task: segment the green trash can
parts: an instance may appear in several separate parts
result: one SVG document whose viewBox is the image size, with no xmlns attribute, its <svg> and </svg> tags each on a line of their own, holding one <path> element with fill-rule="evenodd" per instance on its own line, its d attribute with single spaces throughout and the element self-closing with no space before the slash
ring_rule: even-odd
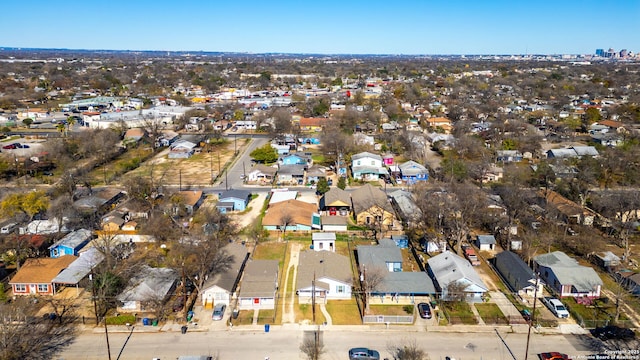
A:
<svg viewBox="0 0 640 360">
<path fill-rule="evenodd" d="M 158 319 L 153 319 L 152 322 L 152 326 L 158 326 Z"/>
</svg>

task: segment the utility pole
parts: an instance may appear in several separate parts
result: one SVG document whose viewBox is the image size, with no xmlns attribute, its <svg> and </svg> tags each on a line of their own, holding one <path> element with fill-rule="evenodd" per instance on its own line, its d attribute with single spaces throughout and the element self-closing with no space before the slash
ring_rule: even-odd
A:
<svg viewBox="0 0 640 360">
<path fill-rule="evenodd" d="M 528 360 L 528 354 L 530 338 L 532 325 L 533 325 L 535 317 L 536 306 L 537 300 L 537 294 L 539 279 L 539 275 L 536 271 L 536 279 L 534 293 L 534 297 L 533 310 L 531 316 L 529 320 L 529 324 L 527 337 L 524 360 Z"/>
<path fill-rule="evenodd" d="M 179 169 L 179 191 L 182 191 L 181 186 L 182 181 L 181 180 L 181 169 Z"/>
<path fill-rule="evenodd" d="M 312 282 L 312 323 L 315 324 L 316 324 L 316 315 L 315 300 L 316 294 L 315 283 L 316 275 L 314 270 L 314 274 Z"/>
</svg>

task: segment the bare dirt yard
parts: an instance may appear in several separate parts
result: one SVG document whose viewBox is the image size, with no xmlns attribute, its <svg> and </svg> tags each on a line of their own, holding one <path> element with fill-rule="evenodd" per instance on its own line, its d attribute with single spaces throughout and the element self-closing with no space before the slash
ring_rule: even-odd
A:
<svg viewBox="0 0 640 360">
<path fill-rule="evenodd" d="M 123 176 L 123 178 L 134 177 L 151 177 L 157 182 L 167 185 L 181 185 L 185 188 L 192 186 L 208 186 L 212 184 L 212 179 L 217 179 L 218 175 L 233 161 L 234 145 L 233 141 L 204 147 L 201 152 L 195 154 L 189 158 L 185 159 L 168 159 L 169 149 L 166 149 L 157 154 L 152 158 L 142 164 L 136 169 Z M 237 145 L 240 154 L 249 143 L 248 139 L 241 139 Z"/>
</svg>

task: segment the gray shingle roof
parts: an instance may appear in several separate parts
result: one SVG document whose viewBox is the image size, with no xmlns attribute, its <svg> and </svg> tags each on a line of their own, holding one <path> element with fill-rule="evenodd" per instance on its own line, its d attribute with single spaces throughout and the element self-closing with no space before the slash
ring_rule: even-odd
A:
<svg viewBox="0 0 640 360">
<path fill-rule="evenodd" d="M 349 258 L 342 255 L 327 251 L 307 251 L 300 252 L 298 269 L 296 277 L 296 289 L 302 289 L 311 286 L 315 274 L 316 280 L 323 279 L 330 279 L 352 285 L 353 279 Z M 322 286 L 317 283 L 316 286 Z"/>
<path fill-rule="evenodd" d="M 233 292 L 241 270 L 248 256 L 248 250 L 244 245 L 233 243 L 229 243 L 223 248 L 227 255 L 232 256 L 232 261 L 228 270 L 222 273 L 216 274 L 204 285 L 204 289 L 207 289 L 215 285 L 229 292 Z"/>
<path fill-rule="evenodd" d="M 422 295 L 435 294 L 436 290 L 432 280 L 425 272 L 390 272 L 385 274 L 384 280 L 383 280 L 374 293 L 397 294 L 405 294 Z"/>
<path fill-rule="evenodd" d="M 350 206 L 351 202 L 351 198 L 349 193 L 344 190 L 337 187 L 332 187 L 329 191 L 324 194 L 320 201 L 321 208 L 332 206 L 337 202 L 341 202 L 347 205 L 345 206 Z"/>
<path fill-rule="evenodd" d="M 486 286 L 472 266 L 467 260 L 453 253 L 447 251 L 429 259 L 428 264 L 441 289 L 446 288 L 449 284 L 460 280 L 465 279 L 479 287 L 488 290 L 487 286 Z"/>
<path fill-rule="evenodd" d="M 353 205 L 353 209 L 356 214 L 358 214 L 367 210 L 374 206 L 378 206 L 393 214 L 394 213 L 385 193 L 381 189 L 374 187 L 370 184 L 365 184 L 365 185 L 357 189 L 351 193 L 351 197 Z"/>
<path fill-rule="evenodd" d="M 601 279 L 593 268 L 579 265 L 576 260 L 571 258 L 564 253 L 556 250 L 555 252 L 539 255 L 533 259 L 539 266 L 543 266 L 552 270 L 559 282 L 563 285 L 572 285 L 579 292 L 588 292 L 593 291 L 596 286 L 604 284 Z"/>
<path fill-rule="evenodd" d="M 362 153 L 354 154 L 352 157 L 352 161 L 355 160 L 357 160 L 363 158 L 372 158 L 377 160 L 382 161 L 382 157 L 380 155 L 368 152 L 360 152 Z"/>
<path fill-rule="evenodd" d="M 178 278 L 178 274 L 175 270 L 167 268 L 153 268 L 145 265 L 129 282 L 127 288 L 116 298 L 120 301 L 146 301 L 165 297 L 172 288 Z"/>
<path fill-rule="evenodd" d="M 531 280 L 536 278 L 532 269 L 516 254 L 510 251 L 505 251 L 497 254 L 495 257 L 495 266 L 512 289 L 516 291 L 520 290 L 531 285 Z"/>
<path fill-rule="evenodd" d="M 382 239 L 380 245 L 359 245 L 356 249 L 358 256 L 358 262 L 359 264 L 369 268 L 380 268 L 387 269 L 386 265 L 388 262 L 401 263 L 403 260 L 401 251 L 392 240 L 388 239 L 388 242 L 384 243 Z"/>
<path fill-rule="evenodd" d="M 275 294 L 277 284 L 278 264 L 278 260 L 252 260 L 247 263 L 242 280 L 240 291 L 240 297 L 273 297 Z"/>
<path fill-rule="evenodd" d="M 479 245 L 480 244 L 487 244 L 491 245 L 491 244 L 495 245 L 496 244 L 496 240 L 494 236 L 492 235 L 478 235 L 477 237 Z"/>
<path fill-rule="evenodd" d="M 92 231 L 85 229 L 80 229 L 75 231 L 68 234 L 64 237 L 49 247 L 51 249 L 60 246 L 66 246 L 70 248 L 74 249 L 84 242 L 90 240 L 92 236 Z"/>
</svg>

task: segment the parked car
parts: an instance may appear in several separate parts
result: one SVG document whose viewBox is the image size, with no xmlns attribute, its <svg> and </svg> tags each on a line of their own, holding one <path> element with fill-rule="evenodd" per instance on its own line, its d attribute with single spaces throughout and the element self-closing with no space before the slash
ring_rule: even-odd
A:
<svg viewBox="0 0 640 360">
<path fill-rule="evenodd" d="M 13 145 L 16 145 L 16 148 L 30 148 L 30 146 L 26 144 L 25 144 L 24 144 L 17 143 Z"/>
<path fill-rule="evenodd" d="M 213 311 L 212 315 L 212 319 L 216 321 L 222 320 L 226 309 L 226 305 L 224 304 L 218 304 L 220 305 L 216 305 Z"/>
<path fill-rule="evenodd" d="M 551 311 L 556 317 L 561 318 L 569 318 L 569 313 L 565 306 L 563 305 L 561 301 L 555 298 L 546 297 L 542 297 L 542 301 Z"/>
<path fill-rule="evenodd" d="M 419 303 L 417 306 L 420 317 L 424 319 L 430 319 L 432 318 L 432 314 L 431 309 L 428 303 Z"/>
<path fill-rule="evenodd" d="M 599 327 L 591 330 L 591 334 L 595 337 L 601 340 L 606 341 L 610 339 L 614 339 L 627 340 L 635 338 L 635 334 L 633 330 L 626 328 L 616 326 L 612 325 L 607 325 L 609 326 Z"/>
<path fill-rule="evenodd" d="M 15 143 L 13 144 L 6 145 L 1 148 L 5 149 L 16 149 L 16 145 Z"/>
<path fill-rule="evenodd" d="M 352 360 L 360 360 L 358 359 L 367 360 L 379 360 L 380 358 L 379 352 L 375 350 L 362 347 L 357 347 L 359 348 L 353 348 L 349 350 L 349 358 Z"/>
<path fill-rule="evenodd" d="M 539 359 L 542 360 L 570 360 L 570 358 L 565 354 L 557 352 L 544 352 L 546 353 L 542 353 L 538 354 Z"/>
</svg>

